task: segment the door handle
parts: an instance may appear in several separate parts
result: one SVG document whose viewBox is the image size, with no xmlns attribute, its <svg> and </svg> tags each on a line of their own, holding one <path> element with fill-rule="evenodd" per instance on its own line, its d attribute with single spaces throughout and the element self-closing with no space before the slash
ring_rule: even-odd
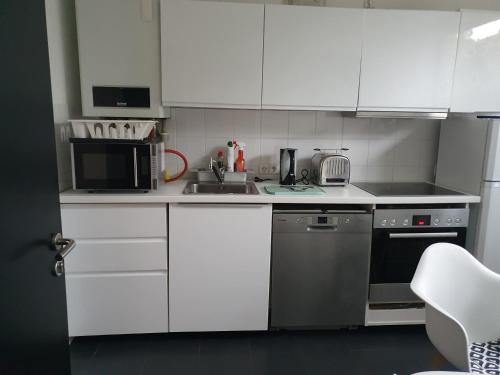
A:
<svg viewBox="0 0 500 375">
<path fill-rule="evenodd" d="M 399 238 L 454 238 L 458 237 L 458 233 L 456 232 L 433 232 L 435 233 L 429 232 L 431 233 L 389 233 L 389 237 L 390 239 Z"/>
<path fill-rule="evenodd" d="M 55 262 L 53 271 L 55 276 L 59 277 L 63 275 L 65 270 L 64 269 L 64 260 L 67 255 L 75 248 L 76 243 L 73 239 L 69 239 L 63 238 L 61 233 L 57 233 L 52 236 L 51 242 L 51 246 L 53 250 L 57 251 L 55 258 Z"/>
<path fill-rule="evenodd" d="M 138 171 L 137 154 L 137 150 L 135 146 L 133 149 L 133 157 L 134 175 L 134 187 L 138 188 Z"/>
</svg>

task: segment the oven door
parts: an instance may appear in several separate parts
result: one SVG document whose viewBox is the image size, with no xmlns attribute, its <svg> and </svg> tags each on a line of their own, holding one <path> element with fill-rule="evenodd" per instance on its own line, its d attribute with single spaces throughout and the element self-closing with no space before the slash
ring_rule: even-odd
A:
<svg viewBox="0 0 500 375">
<path fill-rule="evenodd" d="M 412 292 L 409 285 L 413 277 L 420 259 L 426 248 L 435 243 L 442 242 L 452 243 L 461 246 L 465 246 L 466 228 L 456 227 L 452 228 L 439 228 L 373 229 L 370 275 L 370 294 L 369 299 L 370 303 L 396 303 L 419 302 L 419 298 Z"/>
<path fill-rule="evenodd" d="M 71 143 L 72 160 L 73 168 L 73 189 L 96 190 L 148 190 L 152 189 L 151 163 L 151 144 L 111 143 L 99 143 Z"/>
</svg>

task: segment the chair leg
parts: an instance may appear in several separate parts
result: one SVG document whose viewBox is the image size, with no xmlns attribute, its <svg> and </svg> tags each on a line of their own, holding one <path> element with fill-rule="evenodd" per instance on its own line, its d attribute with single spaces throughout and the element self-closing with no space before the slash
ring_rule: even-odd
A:
<svg viewBox="0 0 500 375">
<path fill-rule="evenodd" d="M 441 354 L 440 352 L 436 352 L 432 360 L 431 366 L 431 370 L 434 371 L 438 371 L 442 369 L 445 365 L 447 361 Z"/>
</svg>

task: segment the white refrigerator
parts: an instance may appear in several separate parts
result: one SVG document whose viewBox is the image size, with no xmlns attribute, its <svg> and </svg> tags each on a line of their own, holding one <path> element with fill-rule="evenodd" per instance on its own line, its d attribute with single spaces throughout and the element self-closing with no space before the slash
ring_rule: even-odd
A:
<svg viewBox="0 0 500 375">
<path fill-rule="evenodd" d="M 481 196 L 481 203 L 475 210 L 472 206 L 471 217 L 468 235 L 468 247 L 480 261 L 495 272 L 500 273 L 500 119 L 461 119 L 449 119 L 442 122 L 441 129 L 436 177 L 436 184 L 467 193 Z"/>
</svg>

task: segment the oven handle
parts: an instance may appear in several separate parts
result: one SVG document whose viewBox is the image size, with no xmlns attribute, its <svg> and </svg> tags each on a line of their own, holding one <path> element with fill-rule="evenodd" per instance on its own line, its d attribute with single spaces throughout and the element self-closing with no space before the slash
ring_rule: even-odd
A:
<svg viewBox="0 0 500 375">
<path fill-rule="evenodd" d="M 404 238 L 457 238 L 459 233 L 455 232 L 437 232 L 431 233 L 433 232 L 429 233 L 389 233 L 389 238 L 391 239 Z"/>
<path fill-rule="evenodd" d="M 137 151 L 136 147 L 133 148 L 134 174 L 134 185 L 137 189 L 138 185 L 138 174 L 137 157 Z"/>
</svg>

